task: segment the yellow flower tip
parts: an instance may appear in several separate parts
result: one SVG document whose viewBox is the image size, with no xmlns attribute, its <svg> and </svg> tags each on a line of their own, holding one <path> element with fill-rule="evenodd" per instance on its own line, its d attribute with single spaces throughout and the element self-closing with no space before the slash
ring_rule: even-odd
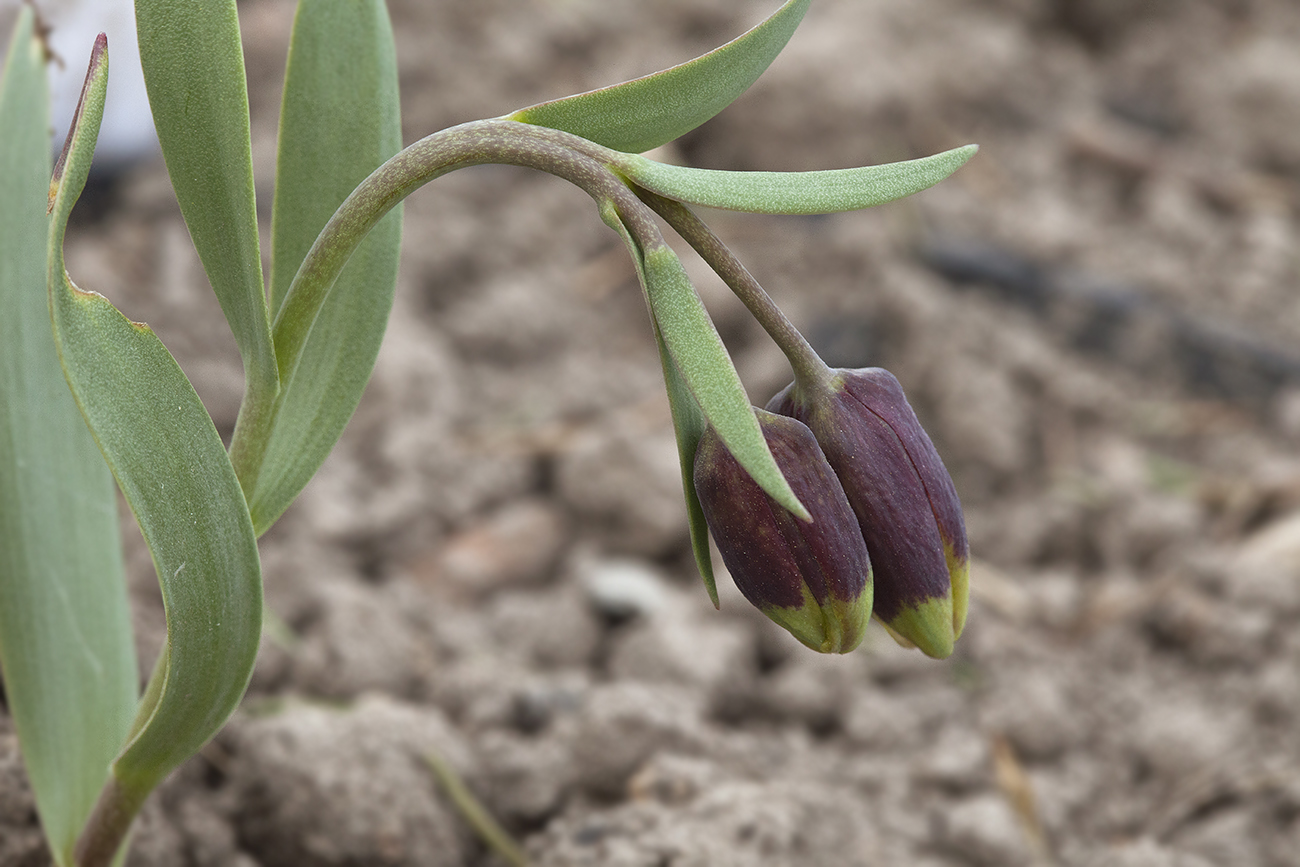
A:
<svg viewBox="0 0 1300 867">
<path fill-rule="evenodd" d="M 826 654 L 851 652 L 860 645 L 864 637 L 871 610 L 869 590 L 856 600 L 842 602 L 838 600 L 820 607 L 811 593 L 805 588 L 805 604 L 800 607 L 767 606 L 761 609 L 765 615 L 790 633 L 801 643 L 812 650 Z"/>
<path fill-rule="evenodd" d="M 935 597 L 904 609 L 887 624 L 891 632 L 900 635 L 928 656 L 937 659 L 944 659 L 952 654 L 956 637 L 954 630 L 954 610 L 952 597 L 948 595 L 941 597 Z"/>
<path fill-rule="evenodd" d="M 944 545 L 951 579 L 953 616 L 952 620 L 954 640 L 961 637 L 968 614 L 970 585 L 970 564 L 969 557 L 959 558 L 954 555 L 951 545 Z"/>
</svg>

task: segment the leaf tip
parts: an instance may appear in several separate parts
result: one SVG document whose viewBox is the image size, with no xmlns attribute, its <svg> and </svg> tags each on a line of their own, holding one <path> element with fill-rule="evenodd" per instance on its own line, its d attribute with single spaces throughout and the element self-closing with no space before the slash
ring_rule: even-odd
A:
<svg viewBox="0 0 1300 867">
<path fill-rule="evenodd" d="M 792 494 L 790 504 L 786 506 L 798 519 L 805 523 L 812 523 L 813 519 L 811 514 L 807 508 L 797 497 Z"/>
<path fill-rule="evenodd" d="M 972 143 L 954 148 L 941 154 L 936 158 L 949 157 L 952 161 L 948 164 L 953 167 L 949 169 L 948 174 L 954 173 L 968 163 L 976 154 L 980 148 L 979 144 Z"/>
<path fill-rule="evenodd" d="M 80 123 L 87 95 L 94 81 L 100 74 L 107 61 L 107 34 L 100 31 L 93 45 L 87 71 L 72 120 L 62 149 L 54 167 L 48 192 L 47 215 L 53 212 L 55 204 L 72 144 Z"/>
</svg>

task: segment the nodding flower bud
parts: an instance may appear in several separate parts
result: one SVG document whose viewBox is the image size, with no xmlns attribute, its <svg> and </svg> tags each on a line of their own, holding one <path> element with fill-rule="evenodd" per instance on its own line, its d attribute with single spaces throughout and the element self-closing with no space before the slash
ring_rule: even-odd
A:
<svg viewBox="0 0 1300 867">
<path fill-rule="evenodd" d="M 768 496 L 734 458 L 710 426 L 698 445 L 694 466 L 695 487 L 709 527 L 732 578 L 747 599 L 806 646 L 823 653 L 846 653 L 859 646 L 872 610 L 871 566 L 867 549 L 846 495 L 810 430 L 798 420 L 757 410 L 760 426 L 780 470 L 813 519 L 802 521 Z"/>
<path fill-rule="evenodd" d="M 839 480 L 858 519 L 875 571 L 875 614 L 892 632 L 934 658 L 948 657 L 964 626 L 968 606 L 969 550 L 960 504 L 952 480 L 893 375 L 882 369 L 835 370 L 826 389 L 798 389 L 794 383 L 768 402 L 768 410 L 803 421 L 811 430 Z"/>
</svg>

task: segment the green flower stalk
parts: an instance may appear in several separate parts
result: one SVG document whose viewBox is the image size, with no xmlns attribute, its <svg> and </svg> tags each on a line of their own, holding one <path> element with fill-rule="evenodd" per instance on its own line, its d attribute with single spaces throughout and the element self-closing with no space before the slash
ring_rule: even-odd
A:
<svg viewBox="0 0 1300 867">
<path fill-rule="evenodd" d="M 711 427 L 702 437 L 695 459 L 694 482 L 703 510 L 728 570 L 744 597 L 805 645 L 822 653 L 847 653 L 860 645 L 871 612 L 873 589 L 870 558 L 854 514 L 840 484 L 808 427 L 795 419 L 758 410 L 759 423 L 779 467 L 812 518 L 802 522 L 765 493 L 734 458 Z"/>
<path fill-rule="evenodd" d="M 880 367 L 855 370 L 835 370 L 829 379 L 813 388 L 794 383 L 769 401 L 768 410 L 802 420 L 811 429 L 838 478 L 857 517 L 876 570 L 875 614 L 892 632 L 936 659 L 949 656 L 964 626 L 968 607 L 969 549 L 962 513 L 952 480 L 894 376 Z"/>
</svg>

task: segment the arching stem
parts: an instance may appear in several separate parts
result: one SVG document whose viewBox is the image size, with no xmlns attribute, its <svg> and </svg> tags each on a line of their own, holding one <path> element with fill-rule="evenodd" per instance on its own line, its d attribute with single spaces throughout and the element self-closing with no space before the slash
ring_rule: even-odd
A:
<svg viewBox="0 0 1300 867">
<path fill-rule="evenodd" d="M 600 156 L 613 153 L 568 133 L 508 120 L 496 119 L 471 122 L 435 133 L 409 146 L 378 168 L 349 195 L 319 234 L 295 276 L 274 323 L 273 338 L 283 392 L 294 375 L 315 319 L 344 266 L 369 231 L 386 213 L 421 186 L 456 169 L 480 164 L 506 164 L 538 169 L 566 180 L 587 192 L 604 211 L 610 204 L 644 251 L 665 245 L 652 213 Z M 237 429 L 230 453 L 245 492 L 253 490 L 263 460 L 273 417 L 260 426 Z"/>
</svg>

